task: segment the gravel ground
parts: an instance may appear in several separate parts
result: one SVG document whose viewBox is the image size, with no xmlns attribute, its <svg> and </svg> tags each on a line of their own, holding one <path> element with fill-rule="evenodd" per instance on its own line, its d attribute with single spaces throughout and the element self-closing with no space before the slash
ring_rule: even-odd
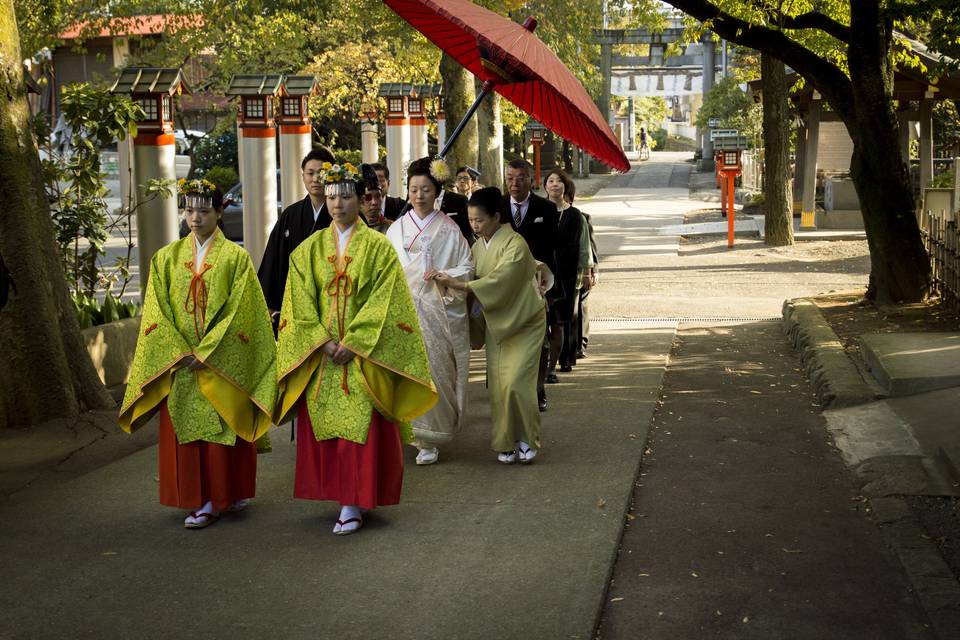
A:
<svg viewBox="0 0 960 640">
<path fill-rule="evenodd" d="M 675 317 L 679 316 L 702 317 L 779 317 L 784 299 L 857 288 L 865 286 L 869 271 L 869 252 L 865 241 L 823 241 L 799 243 L 788 247 L 769 247 L 757 238 L 737 238 L 735 248 L 728 249 L 725 238 L 716 236 L 684 237 L 676 256 L 617 255 L 601 260 L 600 286 L 591 296 L 591 313 L 597 316 Z"/>
</svg>

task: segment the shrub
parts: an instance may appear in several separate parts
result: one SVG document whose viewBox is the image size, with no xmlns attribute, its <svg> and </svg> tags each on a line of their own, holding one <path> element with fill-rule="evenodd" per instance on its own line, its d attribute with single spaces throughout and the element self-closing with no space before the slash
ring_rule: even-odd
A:
<svg viewBox="0 0 960 640">
<path fill-rule="evenodd" d="M 362 162 L 362 150 L 343 150 L 337 149 L 333 151 L 335 159 L 340 163 L 350 163 L 358 167 Z"/>
<path fill-rule="evenodd" d="M 238 172 L 231 167 L 217 166 L 208 170 L 202 177 L 211 182 L 223 193 L 225 193 L 236 184 L 239 182 Z"/>
<path fill-rule="evenodd" d="M 651 140 L 649 144 L 651 149 L 658 148 L 663 149 L 666 147 L 668 136 L 666 129 L 661 128 L 647 133 Z"/>
<path fill-rule="evenodd" d="M 237 146 L 237 137 L 235 131 L 227 131 L 215 137 L 209 135 L 197 142 L 195 146 L 192 161 L 192 171 L 197 175 L 205 176 L 211 170 L 218 167 L 226 167 L 238 170 L 239 166 Z"/>
</svg>

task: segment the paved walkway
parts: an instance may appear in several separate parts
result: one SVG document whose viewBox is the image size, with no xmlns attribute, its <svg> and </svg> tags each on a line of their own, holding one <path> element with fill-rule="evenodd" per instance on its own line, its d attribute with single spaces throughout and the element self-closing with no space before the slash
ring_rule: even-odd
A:
<svg viewBox="0 0 960 640">
<path fill-rule="evenodd" d="M 676 639 L 714 637 L 802 638 L 894 636 L 845 634 L 848 629 L 904 631 L 900 637 L 922 637 L 911 601 L 854 499 L 818 417 L 804 411 L 810 396 L 773 324 L 705 330 L 674 346 L 678 318 L 773 313 L 782 289 L 797 295 L 864 278 L 856 252 L 827 267 L 797 254 L 756 254 L 763 245 L 686 253 L 677 236 L 662 235 L 660 228 L 681 223 L 685 211 L 704 206 L 686 195 L 690 166 L 683 154 L 653 154 L 655 158 L 580 204 L 593 216 L 604 258 L 603 283 L 593 295 L 595 322 L 588 358 L 550 390 L 550 410 L 545 414 L 543 455 L 532 467 L 502 467 L 487 446 L 489 421 L 479 357 L 475 357 L 470 393 L 473 410 L 460 439 L 441 453 L 440 465 L 418 469 L 409 450 L 403 504 L 378 510 L 362 533 L 342 539 L 330 535 L 336 506 L 292 500 L 293 446 L 277 431 L 274 453 L 260 457 L 258 497 L 248 511 L 202 531 L 185 531 L 181 513 L 156 504 L 156 449 L 150 447 L 66 482 L 37 482 L 0 504 L 0 576 L 0 637 L 451 638 L 594 638 L 601 615 L 600 637 Z M 713 605 L 741 622 L 719 627 L 710 616 Z M 635 486 L 651 422 L 658 434 Z M 783 404 L 761 383 L 776 384 L 791 403 Z M 712 278 L 681 276 L 691 262 Z M 755 278 L 764 259 L 775 284 Z M 669 392 L 653 421 L 663 384 Z M 739 359 L 727 353 L 734 342 L 741 346 Z M 625 519 L 630 523 L 617 561 Z M 877 620 L 850 627 L 870 614 Z"/>
</svg>

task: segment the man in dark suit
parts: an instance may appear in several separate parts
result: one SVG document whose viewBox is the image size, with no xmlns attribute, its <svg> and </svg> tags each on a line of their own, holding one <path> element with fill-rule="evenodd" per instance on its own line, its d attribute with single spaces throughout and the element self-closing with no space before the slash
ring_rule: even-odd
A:
<svg viewBox="0 0 960 640">
<path fill-rule="evenodd" d="M 275 326 L 278 319 L 289 268 L 289 258 L 294 249 L 314 232 L 330 226 L 331 218 L 325 207 L 324 185 L 320 176 L 321 167 L 324 162 L 334 162 L 334 158 L 329 149 L 320 146 L 310 151 L 301 162 L 303 181 L 308 193 L 304 199 L 289 206 L 281 213 L 269 237 L 265 251 L 258 270 L 258 277 Z"/>
<path fill-rule="evenodd" d="M 395 221 L 409 208 L 405 199 L 397 197 L 389 196 L 390 178 L 389 170 L 383 163 L 371 163 L 377 175 L 381 192 L 383 195 L 381 213 L 388 220 Z"/>
<path fill-rule="evenodd" d="M 544 198 L 532 193 L 532 168 L 526 160 L 518 158 L 508 163 L 505 174 L 508 195 L 503 198 L 503 214 L 509 216 L 511 225 L 526 241 L 535 259 L 546 264 L 553 274 L 557 274 L 556 253 L 559 218 L 556 205 Z M 545 412 L 547 404 L 544 385 L 549 357 L 549 344 L 545 336 L 544 346 L 541 355 L 537 386 L 540 410 Z M 562 297 L 563 292 L 556 290 L 560 283 L 558 279 L 552 290 L 547 292 L 548 306 L 554 298 Z"/>
</svg>

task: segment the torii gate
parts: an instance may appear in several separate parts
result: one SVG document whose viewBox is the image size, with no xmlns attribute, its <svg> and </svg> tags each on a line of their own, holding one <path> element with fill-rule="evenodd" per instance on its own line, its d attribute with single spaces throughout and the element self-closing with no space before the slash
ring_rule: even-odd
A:
<svg viewBox="0 0 960 640">
<path fill-rule="evenodd" d="M 702 50 L 699 54 L 687 54 L 669 57 L 670 64 L 666 64 L 665 50 L 668 45 L 681 40 L 684 30 L 676 26 L 657 33 L 644 29 L 594 29 L 592 42 L 601 46 L 601 59 L 600 70 L 604 80 L 599 106 L 601 113 L 605 114 L 612 127 L 610 104 L 612 94 L 629 97 L 632 103 L 633 97 L 648 96 L 669 96 L 705 94 L 713 87 L 717 67 L 715 46 L 710 33 L 705 34 L 699 44 Z M 614 56 L 613 46 L 621 44 L 646 44 L 650 46 L 649 56 Z M 706 170 L 712 169 L 713 149 L 709 136 L 700 131 L 704 165 Z M 633 135 L 631 118 L 629 136 L 632 146 Z"/>
</svg>

